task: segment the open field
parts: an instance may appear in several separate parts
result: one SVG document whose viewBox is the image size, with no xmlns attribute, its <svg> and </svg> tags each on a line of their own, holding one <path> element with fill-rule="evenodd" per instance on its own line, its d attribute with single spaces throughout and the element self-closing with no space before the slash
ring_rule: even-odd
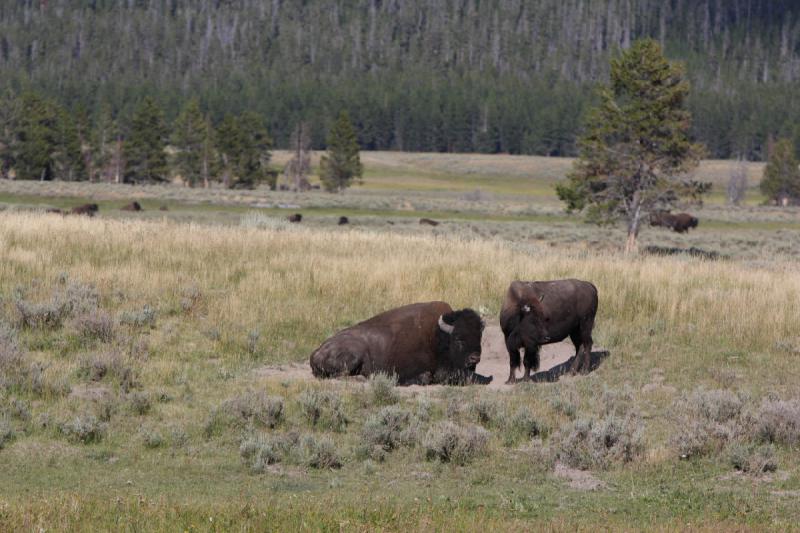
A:
<svg viewBox="0 0 800 533">
<path fill-rule="evenodd" d="M 796 260 L 782 259 L 707 262 L 692 259 L 628 258 L 617 253 L 482 237 L 291 225 L 257 214 L 239 214 L 240 224 L 182 223 L 178 220 L 93 219 L 8 211 L 0 214 L 0 377 L 0 530 L 316 530 L 653 529 L 793 529 L 800 520 L 800 397 L 795 379 L 800 371 L 800 275 Z M 300 362 L 330 333 L 397 304 L 435 299 L 478 309 L 492 323 L 509 280 L 569 277 L 593 280 L 602 297 L 594 341 L 611 352 L 601 366 L 589 375 L 491 390 L 479 386 L 400 390 L 385 380 L 318 383 L 287 378 L 286 364 Z"/>
</svg>

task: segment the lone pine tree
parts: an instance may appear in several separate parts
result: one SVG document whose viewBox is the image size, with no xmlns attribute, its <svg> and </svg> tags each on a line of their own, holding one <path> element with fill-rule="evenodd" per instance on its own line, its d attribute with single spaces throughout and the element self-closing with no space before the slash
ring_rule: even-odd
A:
<svg viewBox="0 0 800 533">
<path fill-rule="evenodd" d="M 647 39 L 638 41 L 611 62 L 610 84 L 600 89 L 600 104 L 589 112 L 585 133 L 579 140 L 579 154 L 566 183 L 557 186 L 557 194 L 566 204 L 568 210 L 585 211 L 589 220 L 600 224 L 609 223 L 622 219 L 627 223 L 628 235 L 625 249 L 629 252 L 635 250 L 641 222 L 648 212 L 673 206 L 680 198 L 697 199 L 711 187 L 688 178 L 688 172 L 696 166 L 703 151 L 700 145 L 692 143 L 689 137 L 691 118 L 684 105 L 690 89 L 680 65 L 667 61 L 657 41 Z"/>
<path fill-rule="evenodd" d="M 342 111 L 331 129 L 327 141 L 327 152 L 320 160 L 320 178 L 325 189 L 330 192 L 339 192 L 350 186 L 354 179 L 359 180 L 362 176 L 363 170 L 359 155 L 359 147 L 354 129 L 347 113 Z"/>
</svg>

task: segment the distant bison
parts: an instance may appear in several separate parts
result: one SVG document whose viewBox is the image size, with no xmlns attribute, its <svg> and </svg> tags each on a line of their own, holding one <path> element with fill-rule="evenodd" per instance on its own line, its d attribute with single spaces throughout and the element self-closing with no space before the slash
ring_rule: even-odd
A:
<svg viewBox="0 0 800 533">
<path fill-rule="evenodd" d="M 167 205 L 163 205 L 159 207 L 160 212 L 161 211 L 168 211 L 168 207 Z"/>
<path fill-rule="evenodd" d="M 423 225 L 438 226 L 440 223 L 437 221 L 432 219 L 426 218 L 420 218 L 419 223 Z"/>
<path fill-rule="evenodd" d="M 93 203 L 89 204 L 86 204 L 74 207 L 70 210 L 70 214 L 84 215 L 92 217 L 98 212 L 99 208 L 97 204 Z"/>
<path fill-rule="evenodd" d="M 470 309 L 455 311 L 445 302 L 435 301 L 408 305 L 384 312 L 370 319 L 343 330 L 326 340 L 311 354 L 310 363 L 314 376 L 321 378 L 344 376 L 368 376 L 380 372 L 397 375 L 399 384 L 460 383 L 489 383 L 492 378 L 476 374 L 475 369 L 480 360 L 483 322 L 476 312 Z"/>
<path fill-rule="evenodd" d="M 287 217 L 287 220 L 292 223 L 297 223 L 301 222 L 302 218 L 302 214 L 297 213 Z"/>
<path fill-rule="evenodd" d="M 523 380 L 529 380 L 531 370 L 538 371 L 540 346 L 561 341 L 569 336 L 576 349 L 576 355 L 570 370 L 573 374 L 580 370 L 588 373 L 590 363 L 592 343 L 592 331 L 598 306 L 598 295 L 596 287 L 592 283 L 574 279 L 552 281 L 515 281 L 510 284 L 500 314 L 500 322 L 510 359 L 510 372 L 507 384 L 516 382 L 515 371 L 520 365 L 520 347 L 525 349 Z"/>
<path fill-rule="evenodd" d="M 143 210 L 141 206 L 137 201 L 134 201 L 120 208 L 121 210 L 126 211 L 134 211 L 138 212 Z"/>
<path fill-rule="evenodd" d="M 349 224 L 349 220 L 348 217 L 344 216 L 340 216 L 340 217 L 338 221 L 338 225 L 345 225 Z"/>
<path fill-rule="evenodd" d="M 671 229 L 676 232 L 681 233 L 688 232 L 689 228 L 694 228 L 698 226 L 698 219 L 687 213 L 672 214 L 666 211 L 657 211 L 650 214 L 650 225 L 665 227 Z"/>
</svg>

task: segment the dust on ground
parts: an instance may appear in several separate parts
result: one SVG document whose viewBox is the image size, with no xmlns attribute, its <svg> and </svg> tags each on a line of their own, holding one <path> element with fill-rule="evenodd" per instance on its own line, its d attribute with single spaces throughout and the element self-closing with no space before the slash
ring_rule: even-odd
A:
<svg viewBox="0 0 800 533">
<path fill-rule="evenodd" d="M 498 390 L 510 390 L 511 387 L 504 385 L 509 375 L 509 358 L 502 332 L 499 325 L 495 323 L 486 325 L 482 339 L 482 356 L 476 370 L 478 374 L 493 377 L 492 383 L 482 386 Z M 570 340 L 542 346 L 540 353 L 540 367 L 532 380 L 538 382 L 557 381 L 563 374 L 567 373 L 575 355 L 575 349 Z M 254 371 L 256 377 L 275 379 L 285 381 L 308 380 L 314 379 L 308 362 L 261 366 Z M 596 369 L 609 352 L 596 348 L 592 351 L 591 370 Z M 410 391 L 440 387 L 442 385 L 431 385 L 427 386 L 414 385 L 400 388 Z M 347 381 L 363 381 L 362 377 L 347 378 Z M 518 369 L 517 376 L 521 376 L 522 372 Z"/>
</svg>

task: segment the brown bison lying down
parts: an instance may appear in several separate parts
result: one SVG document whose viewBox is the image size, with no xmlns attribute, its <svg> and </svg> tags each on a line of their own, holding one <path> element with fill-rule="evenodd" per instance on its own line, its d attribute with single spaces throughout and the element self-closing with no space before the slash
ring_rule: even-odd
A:
<svg viewBox="0 0 800 533">
<path fill-rule="evenodd" d="M 559 342 L 569 336 L 577 350 L 571 369 L 572 374 L 578 371 L 589 372 L 592 343 L 591 335 L 598 306 L 598 295 L 596 287 L 591 283 L 574 279 L 537 282 L 515 281 L 511 283 L 500 313 L 500 322 L 510 359 L 510 373 L 507 383 L 515 383 L 515 371 L 520 365 L 520 348 L 525 348 L 523 381 L 530 379 L 530 372 L 539 369 L 539 350 L 541 345 Z"/>
<path fill-rule="evenodd" d="M 481 355 L 481 338 L 484 325 L 477 313 L 470 309 L 455 311 L 444 301 L 413 304 L 390 310 L 339 332 L 325 341 L 311 354 L 310 363 L 314 376 L 321 378 L 358 375 L 367 376 L 380 372 L 396 375 L 400 384 L 460 383 L 489 383 L 492 378 L 480 376 L 474 372 Z"/>
<path fill-rule="evenodd" d="M 134 201 L 120 208 L 121 210 L 126 211 L 142 211 L 142 207 L 141 206 L 137 201 Z"/>
<path fill-rule="evenodd" d="M 92 217 L 98 212 L 99 208 L 97 204 L 92 203 L 90 204 L 86 204 L 79 206 L 74 207 L 70 210 L 70 214 L 86 215 Z"/>
<path fill-rule="evenodd" d="M 681 233 L 688 232 L 689 228 L 694 228 L 698 226 L 698 219 L 687 213 L 672 214 L 665 211 L 658 211 L 650 214 L 650 225 L 665 227 L 671 229 L 676 232 Z"/>
<path fill-rule="evenodd" d="M 302 221 L 302 214 L 297 213 L 292 215 L 287 216 L 287 220 L 292 223 L 298 223 Z"/>
<path fill-rule="evenodd" d="M 426 218 L 421 218 L 418 222 L 422 225 L 438 226 L 440 223 L 437 221 L 432 219 Z"/>
</svg>

